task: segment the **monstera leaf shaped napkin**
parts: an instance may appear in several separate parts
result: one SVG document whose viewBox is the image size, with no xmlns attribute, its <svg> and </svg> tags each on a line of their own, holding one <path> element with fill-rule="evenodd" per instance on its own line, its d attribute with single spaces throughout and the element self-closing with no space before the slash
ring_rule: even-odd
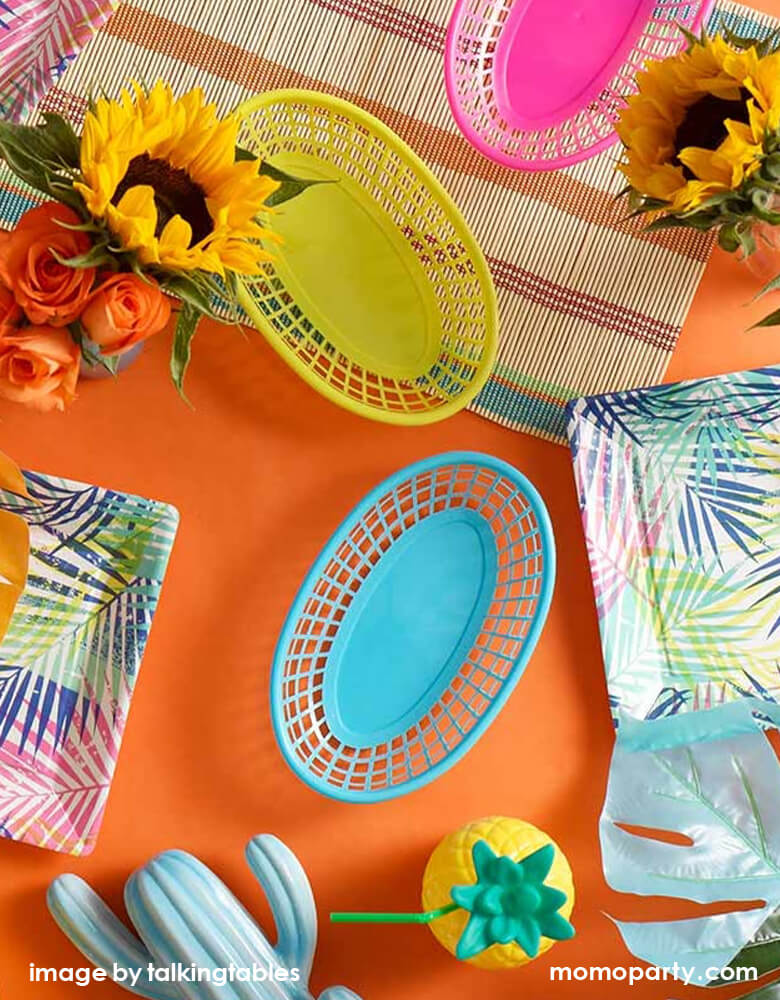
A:
<svg viewBox="0 0 780 1000">
<path fill-rule="evenodd" d="M 685 979 L 697 985 L 708 985 L 753 942 L 743 957 L 746 964 L 767 970 L 778 965 L 775 912 L 780 906 L 780 764 L 763 728 L 780 726 L 780 706 L 750 698 L 705 711 L 650 721 L 621 720 L 600 828 L 605 877 L 612 888 L 626 893 L 684 898 L 702 903 L 764 901 L 762 907 L 679 921 L 616 923 L 631 953 L 658 967 L 685 969 Z M 666 834 L 678 834 L 676 843 L 657 839 Z"/>
</svg>

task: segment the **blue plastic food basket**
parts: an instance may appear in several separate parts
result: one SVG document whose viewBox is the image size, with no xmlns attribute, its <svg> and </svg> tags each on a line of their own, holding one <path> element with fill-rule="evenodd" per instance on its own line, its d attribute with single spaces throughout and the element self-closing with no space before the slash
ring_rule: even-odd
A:
<svg viewBox="0 0 780 1000">
<path fill-rule="evenodd" d="M 535 646 L 549 608 L 555 573 L 554 540 L 547 510 L 533 485 L 511 465 L 481 453 L 458 452 L 435 456 L 405 468 L 378 486 L 354 509 L 327 544 L 300 589 L 277 645 L 272 674 L 272 711 L 275 734 L 287 763 L 302 780 L 324 795 L 351 802 L 374 802 L 398 796 L 427 784 L 458 761 L 478 739 L 508 699 Z"/>
</svg>

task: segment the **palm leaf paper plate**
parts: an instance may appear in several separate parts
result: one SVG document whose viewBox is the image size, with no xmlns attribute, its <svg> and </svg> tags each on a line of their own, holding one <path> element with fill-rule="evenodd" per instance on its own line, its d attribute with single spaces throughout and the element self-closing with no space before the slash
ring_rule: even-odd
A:
<svg viewBox="0 0 780 1000">
<path fill-rule="evenodd" d="M 55 83 L 97 29 L 109 19 L 116 6 L 116 0 L 0 0 L 0 116 L 17 121 Z"/>
<path fill-rule="evenodd" d="M 585 398 L 570 403 L 569 433 L 598 611 L 610 699 L 614 717 L 653 718 L 713 706 L 749 695 L 769 702 L 780 700 L 780 366 L 681 383 Z"/>
<path fill-rule="evenodd" d="M 25 473 L 31 501 L 0 491 L 0 509 L 22 513 L 30 527 L 30 558 L 27 582 L 0 650 L 0 835 L 60 852 L 86 854 L 93 850 L 103 815 L 135 683 L 178 522 L 177 512 L 170 505 L 34 473 Z"/>
</svg>

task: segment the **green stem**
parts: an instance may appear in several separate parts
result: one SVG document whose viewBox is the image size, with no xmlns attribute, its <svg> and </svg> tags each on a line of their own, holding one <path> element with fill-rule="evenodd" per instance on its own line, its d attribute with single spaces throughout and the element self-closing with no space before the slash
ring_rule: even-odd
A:
<svg viewBox="0 0 780 1000">
<path fill-rule="evenodd" d="M 332 923 L 359 923 L 382 924 L 427 924 L 437 919 L 453 912 L 459 908 L 456 903 L 452 903 L 438 909 L 422 913 L 360 913 L 338 912 L 329 914 Z"/>
</svg>

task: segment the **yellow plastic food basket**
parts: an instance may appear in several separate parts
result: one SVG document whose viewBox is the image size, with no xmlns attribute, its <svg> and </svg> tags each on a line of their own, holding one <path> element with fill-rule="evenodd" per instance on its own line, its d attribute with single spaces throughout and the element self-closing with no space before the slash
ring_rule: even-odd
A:
<svg viewBox="0 0 780 1000">
<path fill-rule="evenodd" d="M 312 386 L 335 403 L 371 419 L 413 426 L 440 420 L 464 408 L 485 384 L 494 361 L 497 339 L 496 295 L 485 259 L 453 201 L 417 155 L 383 123 L 351 103 L 314 91 L 284 90 L 262 94 L 237 109 L 243 120 L 239 144 L 297 177 L 327 181 L 278 206 L 269 220 L 282 242 L 271 247 L 274 258 L 257 277 L 245 281 L 240 304 L 277 351 Z"/>
</svg>

